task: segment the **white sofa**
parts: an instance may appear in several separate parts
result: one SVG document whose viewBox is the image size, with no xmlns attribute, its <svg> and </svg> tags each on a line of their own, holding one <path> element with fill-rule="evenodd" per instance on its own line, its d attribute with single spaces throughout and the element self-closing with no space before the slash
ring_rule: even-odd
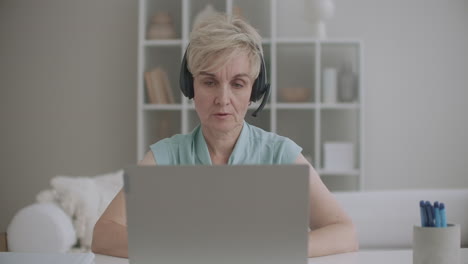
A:
<svg viewBox="0 0 468 264">
<path fill-rule="evenodd" d="M 18 211 L 11 221 L 7 229 L 7 239 L 9 251 L 32 252 L 57 252 L 80 251 L 90 251 L 94 226 L 100 216 L 123 185 L 123 169 L 115 172 L 93 176 L 57 176 L 51 179 L 50 183 L 51 189 L 42 190 L 35 199 L 39 202 L 27 206 Z"/>
<path fill-rule="evenodd" d="M 447 218 L 449 223 L 461 224 L 461 243 L 463 247 L 468 247 L 468 189 L 439 189 L 435 190 L 428 189 L 424 190 L 401 190 L 379 191 L 334 193 L 337 199 L 351 217 L 356 225 L 361 249 L 375 249 L 382 248 L 389 249 L 412 248 L 412 231 L 414 225 L 420 225 L 419 201 L 424 200 L 444 202 L 447 208 Z M 17 231 L 8 235 L 9 244 L 13 246 L 12 250 L 21 251 L 49 251 L 58 250 L 63 252 L 69 250 L 76 241 L 75 231 L 72 225 L 73 220 L 68 214 L 60 212 L 61 208 L 54 204 L 35 204 L 22 209 L 12 221 L 9 229 Z M 31 224 L 31 218 L 36 220 Z M 23 232 L 32 232 L 29 235 Z"/>
<path fill-rule="evenodd" d="M 445 203 L 447 210 L 447 222 L 452 223 L 459 224 L 461 228 L 461 243 L 462 247 L 468 247 L 468 189 L 414 189 L 410 190 L 399 190 L 334 193 L 339 202 L 352 218 L 357 230 L 361 249 L 391 249 L 412 248 L 412 243 L 413 225 L 420 225 L 420 219 L 419 204 L 420 200 L 437 201 Z"/>
</svg>

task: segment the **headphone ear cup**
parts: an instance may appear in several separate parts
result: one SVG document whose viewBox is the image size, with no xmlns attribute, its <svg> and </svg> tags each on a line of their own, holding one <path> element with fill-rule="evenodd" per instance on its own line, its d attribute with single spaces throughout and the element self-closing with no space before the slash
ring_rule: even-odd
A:
<svg viewBox="0 0 468 264">
<path fill-rule="evenodd" d="M 267 77 L 266 69 L 263 58 L 261 60 L 261 65 L 259 74 L 252 87 L 251 101 L 255 102 L 260 99 L 263 95 L 270 94 L 268 93 L 267 93 L 270 87 L 270 86 L 267 82 Z"/>
<path fill-rule="evenodd" d="M 252 91 L 250 99 L 250 101 L 255 102 L 257 101 L 259 96 L 258 95 L 258 91 L 261 89 L 259 83 L 259 78 L 257 78 L 254 83 L 252 87 Z"/>
<path fill-rule="evenodd" d="M 186 55 L 186 51 L 183 58 L 183 59 L 181 63 L 181 66 L 179 78 L 179 85 L 182 92 L 184 96 L 189 97 L 187 98 L 192 99 L 194 96 L 193 81 L 193 77 L 191 73 L 188 69 Z"/>
</svg>

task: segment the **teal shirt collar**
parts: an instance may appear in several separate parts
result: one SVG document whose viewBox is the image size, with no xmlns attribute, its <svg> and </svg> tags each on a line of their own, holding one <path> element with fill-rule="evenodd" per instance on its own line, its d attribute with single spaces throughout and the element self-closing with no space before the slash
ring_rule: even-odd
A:
<svg viewBox="0 0 468 264">
<path fill-rule="evenodd" d="M 244 155 L 248 145 L 249 137 L 249 131 L 248 124 L 244 121 L 242 129 L 238 139 L 230 156 L 228 160 L 228 165 L 239 164 L 241 160 L 242 155 Z M 195 141 L 194 143 L 195 151 L 199 163 L 205 165 L 212 165 L 212 163 L 208 148 L 204 137 L 202 131 L 200 124 L 194 131 L 195 135 L 194 136 Z"/>
<path fill-rule="evenodd" d="M 194 132 L 195 134 L 193 138 L 195 139 L 194 142 L 195 151 L 194 152 L 197 157 L 197 162 L 198 164 L 207 165 L 212 165 L 211 160 L 207 146 L 207 145 L 202 132 L 201 125 L 198 125 Z"/>
</svg>

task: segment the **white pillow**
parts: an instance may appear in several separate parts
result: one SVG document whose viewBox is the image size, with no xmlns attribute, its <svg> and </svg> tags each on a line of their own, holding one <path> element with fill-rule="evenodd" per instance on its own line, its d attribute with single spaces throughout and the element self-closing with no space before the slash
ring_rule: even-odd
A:
<svg viewBox="0 0 468 264">
<path fill-rule="evenodd" d="M 94 226 L 96 222 L 123 185 L 123 169 L 117 172 L 89 177 L 58 176 L 53 178 L 51 182 L 52 189 L 42 191 L 36 197 L 39 202 L 55 202 L 63 209 L 65 213 L 73 219 L 73 224 L 80 246 L 83 251 L 89 251 L 91 248 L 92 238 Z"/>
<path fill-rule="evenodd" d="M 76 243 L 77 239 L 71 219 L 59 206 L 54 203 L 36 203 L 23 208 L 15 214 L 7 229 L 7 239 L 9 250 L 15 252 L 66 252 L 70 250 L 72 246 Z"/>
</svg>

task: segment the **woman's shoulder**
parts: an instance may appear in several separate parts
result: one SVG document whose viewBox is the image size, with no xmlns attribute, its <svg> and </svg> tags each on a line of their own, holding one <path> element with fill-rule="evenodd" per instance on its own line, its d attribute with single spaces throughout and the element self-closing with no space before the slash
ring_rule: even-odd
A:
<svg viewBox="0 0 468 264">
<path fill-rule="evenodd" d="M 167 165 L 178 164 L 184 161 L 188 157 L 190 157 L 190 149 L 193 144 L 193 138 L 192 134 L 177 134 L 170 137 L 162 139 L 151 145 L 150 144 L 150 149 L 157 164 L 163 165 Z"/>
<path fill-rule="evenodd" d="M 272 132 L 266 131 L 258 127 L 249 124 L 250 135 L 250 139 L 253 146 L 258 146 L 262 147 L 267 148 L 271 151 L 278 153 L 286 152 L 294 154 L 295 153 L 300 153 L 302 150 L 302 148 L 290 138 Z"/>
<path fill-rule="evenodd" d="M 160 146 L 164 145 L 169 146 L 177 145 L 186 144 L 192 141 L 194 139 L 193 138 L 192 134 L 175 134 L 175 135 L 160 140 L 152 144 L 151 147 L 156 146 Z"/>
<path fill-rule="evenodd" d="M 279 135 L 275 133 L 263 130 L 262 128 L 257 127 L 253 125 L 248 124 L 251 139 L 254 140 L 259 143 L 273 145 L 294 143 L 295 145 L 294 141 L 287 137 Z"/>
<path fill-rule="evenodd" d="M 143 158 L 143 159 L 138 162 L 138 165 L 145 166 L 152 165 L 156 165 L 156 163 L 153 152 L 152 151 L 148 151 Z"/>
<path fill-rule="evenodd" d="M 192 134 L 176 134 L 172 136 L 167 138 L 165 138 L 160 140 L 151 145 L 150 144 L 150 148 L 154 153 L 156 157 L 158 152 L 161 153 L 171 153 L 178 150 L 181 146 L 190 146 L 193 140 L 193 138 Z"/>
<path fill-rule="evenodd" d="M 292 140 L 287 137 L 279 135 L 275 133 L 266 131 L 260 128 L 256 127 L 252 125 L 248 125 L 250 137 L 250 142 L 249 146 L 262 156 L 262 163 L 283 164 L 289 164 L 294 163 L 298 156 L 303 149 Z"/>
</svg>

